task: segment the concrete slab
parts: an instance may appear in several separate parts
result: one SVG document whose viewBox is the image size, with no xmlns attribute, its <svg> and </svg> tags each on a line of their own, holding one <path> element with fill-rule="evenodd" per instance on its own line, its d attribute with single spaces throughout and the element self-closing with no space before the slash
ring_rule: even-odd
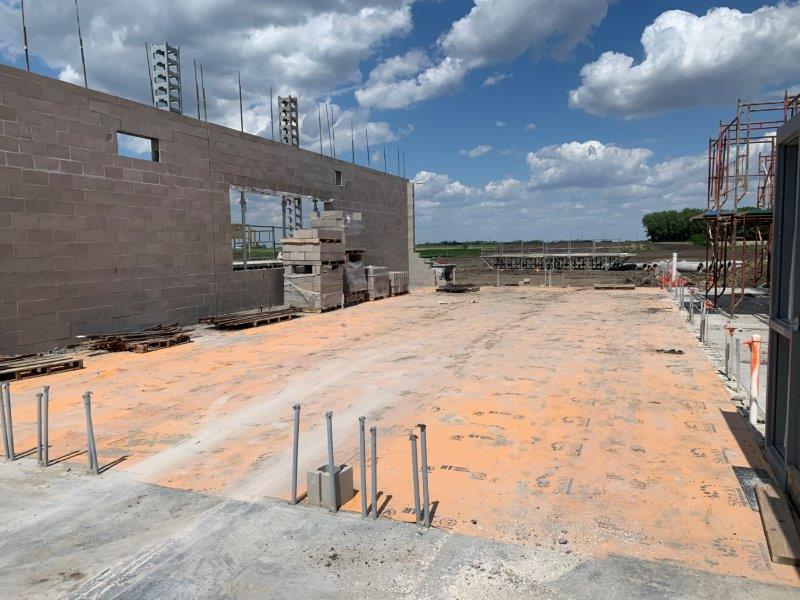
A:
<svg viewBox="0 0 800 600">
<path fill-rule="evenodd" d="M 20 545 L 39 555 L 55 543 L 60 564 L 69 564 L 78 526 L 38 523 L 25 499 L 70 465 L 71 495 L 49 500 L 64 523 L 74 523 L 75 514 L 151 489 L 154 496 L 199 498 L 195 522 L 172 524 L 183 543 L 166 553 L 137 554 L 147 541 L 109 548 L 82 571 L 88 580 L 109 569 L 96 589 L 138 590 L 138 597 L 164 596 L 168 582 L 198 572 L 197 582 L 217 577 L 221 596 L 245 597 L 254 589 L 282 598 L 305 588 L 307 595 L 327 597 L 327 578 L 297 581 L 285 590 L 270 587 L 276 571 L 233 556 L 229 572 L 219 572 L 227 549 L 216 529 L 238 531 L 240 551 L 283 561 L 287 571 L 308 546 L 284 537 L 296 527 L 335 527 L 345 535 L 365 535 L 371 552 L 382 546 L 364 532 L 387 532 L 382 540 L 390 545 L 408 537 L 425 540 L 408 551 L 414 570 L 366 572 L 366 564 L 347 574 L 383 587 L 374 596 L 468 597 L 481 587 L 473 578 L 514 594 L 527 589 L 546 597 L 584 597 L 597 584 L 596 597 L 616 597 L 602 591 L 653 592 L 656 597 L 691 597 L 702 590 L 752 589 L 757 594 L 800 584 L 797 569 L 770 563 L 758 515 L 749 508 L 731 466 L 766 468 L 751 429 L 740 417 L 674 303 L 659 289 L 622 290 L 489 288 L 442 306 L 430 290 L 262 328 L 236 332 L 203 332 L 190 344 L 143 355 L 109 355 L 89 358 L 86 370 L 14 384 L 16 434 L 20 449 L 34 445 L 34 395 L 43 382 L 51 385 L 51 458 L 84 449 L 81 393 L 92 389 L 98 450 L 101 466 L 126 457 L 98 479 L 77 474 L 85 463 L 65 461 L 45 474 L 15 478 L 25 464 L 2 465 L 4 499 L 11 496 L 8 519 L 28 526 L 7 536 L 5 557 L 22 565 L 8 584 L 29 585 L 39 577 L 35 558 L 21 559 L 13 549 Z M 301 402 L 300 474 L 325 462 L 324 412 L 333 410 L 337 461 L 358 466 L 358 415 L 379 428 L 379 484 L 382 515 L 376 530 L 359 517 L 360 493 L 336 517 L 302 506 L 291 508 L 274 499 L 289 499 L 292 408 Z M 427 423 L 434 531 L 419 537 L 414 522 L 407 431 L 419 422 Z M 627 585 L 605 578 L 605 571 L 623 573 L 633 564 L 644 574 Z M 169 544 L 170 528 L 153 523 L 151 543 Z M 580 565 L 586 566 L 583 591 L 567 576 Z M 444 564 L 458 577 L 425 581 Z M 248 587 L 231 589 L 236 575 L 249 568 Z M 470 551 L 480 555 L 487 572 L 469 566 Z M 145 563 L 153 566 L 149 579 L 133 573 Z M 204 536 L 202 544 L 186 532 L 194 526 Z M 173 500 L 153 501 L 167 513 Z M 208 559 L 204 543 L 219 550 Z"/>
</svg>

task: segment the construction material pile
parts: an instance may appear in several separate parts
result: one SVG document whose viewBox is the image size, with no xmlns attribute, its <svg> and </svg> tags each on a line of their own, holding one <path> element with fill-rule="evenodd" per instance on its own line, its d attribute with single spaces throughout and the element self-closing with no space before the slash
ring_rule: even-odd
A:
<svg viewBox="0 0 800 600">
<path fill-rule="evenodd" d="M 168 325 L 159 325 L 139 331 L 117 334 L 105 334 L 89 336 L 83 344 L 94 350 L 105 350 L 110 352 L 127 351 L 142 353 L 190 342 L 190 336 L 176 323 Z"/>
<path fill-rule="evenodd" d="M 409 277 L 407 271 L 389 271 L 390 296 L 396 296 L 408 293 L 409 291 Z"/>
<path fill-rule="evenodd" d="M 328 228 L 335 229 L 342 232 L 342 237 L 345 252 L 352 253 L 363 254 L 365 250 L 365 239 L 364 226 L 360 212 L 328 211 L 320 215 L 312 215 L 311 220 L 311 228 Z"/>
<path fill-rule="evenodd" d="M 248 311 L 210 316 L 200 319 L 200 322 L 211 324 L 214 328 L 224 330 L 239 329 L 247 327 L 253 327 L 275 323 L 296 318 L 302 316 L 293 308 L 284 308 L 286 309 Z"/>
<path fill-rule="evenodd" d="M 390 295 L 390 281 L 388 267 L 383 267 L 370 265 L 366 269 L 367 291 L 370 300 L 386 298 Z"/>
<path fill-rule="evenodd" d="M 337 227 L 319 226 L 304 230 L 295 230 L 294 237 L 282 239 L 284 270 L 284 304 L 309 312 L 321 312 L 341 307 L 343 303 L 343 282 L 342 267 L 345 258 L 342 228 Z"/>
<path fill-rule="evenodd" d="M 408 273 L 397 271 L 390 277 L 388 267 L 365 265 L 365 236 L 361 213 L 350 213 L 342 211 L 328 211 L 311 217 L 311 228 L 306 230 L 296 230 L 293 238 L 283 239 L 284 285 L 284 304 L 306 311 L 319 312 L 360 303 L 368 299 L 375 300 L 408 292 Z M 392 292 L 392 280 L 396 292 Z"/>
<path fill-rule="evenodd" d="M 480 286 L 471 284 L 459 284 L 448 282 L 436 288 L 436 292 L 453 293 L 463 293 L 476 292 L 480 290 Z"/>
</svg>

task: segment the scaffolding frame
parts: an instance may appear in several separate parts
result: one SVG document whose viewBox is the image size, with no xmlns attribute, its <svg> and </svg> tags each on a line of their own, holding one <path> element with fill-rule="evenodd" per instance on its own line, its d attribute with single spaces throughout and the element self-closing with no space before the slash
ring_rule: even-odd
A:
<svg viewBox="0 0 800 600">
<path fill-rule="evenodd" d="M 746 286 L 756 287 L 761 281 L 769 288 L 772 229 L 772 216 L 775 188 L 776 130 L 800 110 L 800 94 L 792 97 L 785 93 L 782 100 L 752 102 L 738 101 L 735 118 L 728 122 L 720 122 L 718 137 L 709 139 L 708 150 L 707 206 L 701 218 L 705 221 L 707 233 L 706 253 L 707 275 L 705 285 L 706 296 L 719 309 L 721 297 L 730 290 L 729 312 L 732 317 L 744 296 Z"/>
</svg>

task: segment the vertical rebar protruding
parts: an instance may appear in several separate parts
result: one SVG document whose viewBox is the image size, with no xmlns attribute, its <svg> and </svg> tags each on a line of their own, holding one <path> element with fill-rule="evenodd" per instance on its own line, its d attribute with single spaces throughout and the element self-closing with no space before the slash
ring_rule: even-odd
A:
<svg viewBox="0 0 800 600">
<path fill-rule="evenodd" d="M 85 410 L 87 433 L 87 447 L 89 463 L 89 471 L 94 474 L 99 474 L 99 470 L 97 462 L 97 458 L 94 434 L 92 421 L 91 408 L 91 392 L 88 391 L 84 393 L 83 398 Z"/>
<path fill-rule="evenodd" d="M 367 517 L 367 499 L 366 476 L 366 460 L 365 437 L 365 417 L 361 416 L 359 419 L 359 448 L 360 470 L 360 476 L 361 510 L 362 517 Z"/>
<path fill-rule="evenodd" d="M 694 320 L 694 310 L 695 304 L 694 293 L 694 289 L 690 289 L 689 312 L 689 322 L 693 324 Z"/>
<path fill-rule="evenodd" d="M 734 359 L 736 367 L 736 388 L 737 392 L 741 390 L 741 362 L 740 351 L 739 338 L 734 338 L 733 344 L 734 352 Z"/>
<path fill-rule="evenodd" d="M 332 417 L 333 413 L 330 411 L 325 414 L 327 434 L 328 458 L 328 467 L 330 487 L 331 512 L 337 513 L 338 509 L 336 477 L 334 458 L 332 423 Z"/>
<path fill-rule="evenodd" d="M 419 471 L 417 449 L 417 436 L 412 432 L 410 432 L 409 437 L 411 444 L 412 481 L 413 481 L 414 504 L 415 512 L 415 521 L 418 525 L 420 521 L 420 511 L 419 484 Z"/>
<path fill-rule="evenodd" d="M 271 138 L 274 142 L 275 139 L 274 132 L 274 119 L 273 102 L 274 104 L 273 95 L 273 91 L 271 83 L 269 86 L 270 102 L 270 111 L 271 133 Z"/>
<path fill-rule="evenodd" d="M 298 503 L 297 496 L 298 464 L 299 446 L 299 431 L 300 411 L 301 407 L 299 403 L 293 406 L 294 419 L 293 417 L 293 444 L 292 467 L 292 477 L 291 481 L 292 491 L 292 504 L 294 505 Z"/>
<path fill-rule="evenodd" d="M 703 342 L 705 338 L 706 320 L 706 311 L 705 300 L 701 299 L 700 325 L 699 334 L 699 341 Z"/>
<path fill-rule="evenodd" d="M 6 437 L 8 445 L 8 449 L 7 458 L 12 461 L 16 459 L 13 431 L 12 407 L 11 403 L 10 384 L 6 381 L 2 386 L 3 405 L 5 417 L 6 431 Z"/>
<path fill-rule="evenodd" d="M 354 132 L 354 123 L 352 119 L 351 120 L 351 156 L 352 164 L 355 164 L 355 153 Z"/>
<path fill-rule="evenodd" d="M 368 130 L 365 126 L 365 132 L 366 146 L 368 162 L 368 167 L 371 166 L 371 162 L 370 149 L 368 135 Z"/>
<path fill-rule="evenodd" d="M 199 84 L 197 72 L 197 59 L 193 59 L 194 69 L 194 76 L 196 92 L 196 97 L 197 117 L 199 121 L 201 119 L 200 102 L 200 97 Z"/>
<path fill-rule="evenodd" d="M 43 466 L 42 448 L 42 414 L 43 394 L 40 392 L 36 394 L 36 413 L 37 417 L 36 426 L 37 424 L 36 435 L 37 463 L 39 466 Z"/>
<path fill-rule="evenodd" d="M 429 493 L 428 470 L 427 450 L 426 431 L 426 424 L 419 424 L 421 444 L 421 458 L 423 498 L 424 507 L 423 505 L 424 523 L 425 527 L 430 527 L 430 508 Z"/>
<path fill-rule="evenodd" d="M 28 40 L 26 22 L 25 13 L 24 0 L 21 0 L 21 14 L 22 18 L 23 40 L 26 68 L 27 71 L 30 71 L 29 51 L 28 46 Z"/>
<path fill-rule="evenodd" d="M 79 11 L 78 4 L 78 0 L 75 0 L 75 6 L 77 27 L 80 49 L 83 73 L 84 83 L 85 87 L 88 88 L 88 81 L 86 71 L 86 67 L 84 51 L 84 47 L 80 23 Z"/>
<path fill-rule="evenodd" d="M 0 383 L 0 421 L 2 424 L 2 431 L 3 439 L 4 455 L 7 460 L 11 460 L 11 453 L 9 448 L 8 427 L 6 415 L 6 408 L 5 389 L 6 383 Z"/>
<path fill-rule="evenodd" d="M 205 93 L 203 65 L 200 61 L 200 78 L 202 98 L 203 110 L 204 119 L 206 122 L 208 121 L 207 114 L 206 91 Z"/>
<path fill-rule="evenodd" d="M 372 487 L 371 491 L 372 503 L 372 519 L 378 519 L 378 509 L 377 505 L 378 501 L 377 470 L 377 427 L 370 427 L 371 443 L 371 481 Z"/>
<path fill-rule="evenodd" d="M 50 386 L 46 384 L 43 389 L 43 411 L 42 432 L 43 454 L 43 466 L 48 467 L 49 465 L 49 392 Z"/>
</svg>

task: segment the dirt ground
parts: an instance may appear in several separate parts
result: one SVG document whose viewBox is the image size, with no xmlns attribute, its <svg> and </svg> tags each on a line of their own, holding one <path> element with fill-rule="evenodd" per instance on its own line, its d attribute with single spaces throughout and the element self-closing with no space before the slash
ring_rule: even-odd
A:
<svg viewBox="0 0 800 600">
<path fill-rule="evenodd" d="M 750 429 L 738 413 L 675 306 L 662 290 L 603 291 L 569 288 L 502 287 L 459 296 L 425 291 L 241 332 L 199 331 L 192 343 L 147 354 L 111 354 L 87 358 L 85 369 L 12 384 L 18 448 L 34 445 L 34 394 L 45 382 L 51 386 L 51 455 L 78 470 L 83 467 L 85 439 L 81 393 L 92 390 L 99 462 L 144 484 L 244 502 L 289 498 L 292 404 L 302 404 L 300 455 L 301 493 L 305 472 L 326 462 L 324 413 L 333 410 L 336 460 L 355 466 L 358 485 L 358 416 L 378 428 L 379 507 L 383 518 L 414 522 L 408 433 L 419 423 L 427 423 L 433 527 L 467 536 L 597 558 L 617 555 L 660 561 L 690 569 L 784 585 L 800 585 L 798 570 L 770 563 L 758 512 L 750 509 L 731 466 L 766 467 Z M 361 501 L 358 494 L 343 510 L 358 513 Z"/>
</svg>

